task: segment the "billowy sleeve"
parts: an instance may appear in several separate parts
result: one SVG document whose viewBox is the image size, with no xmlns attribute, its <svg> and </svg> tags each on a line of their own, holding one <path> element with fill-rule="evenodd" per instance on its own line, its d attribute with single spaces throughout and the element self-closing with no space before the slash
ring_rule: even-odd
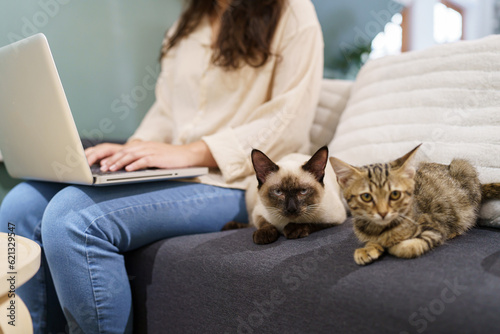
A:
<svg viewBox="0 0 500 334">
<path fill-rule="evenodd" d="M 244 125 L 236 127 L 223 129 L 215 134 L 203 137 L 219 167 L 225 181 L 229 184 L 253 173 L 253 169 L 250 159 L 250 152 L 252 148 L 261 150 L 274 160 L 292 152 L 309 153 L 310 145 L 310 139 L 309 135 L 318 101 L 323 71 L 323 54 L 324 44 L 320 26 L 311 3 L 312 17 L 307 24 L 297 27 L 298 23 L 295 17 L 304 14 L 295 12 L 288 16 L 284 29 L 285 33 L 278 50 L 278 60 L 276 64 L 271 92 L 271 98 L 255 110 L 251 116 L 251 121 Z"/>
<path fill-rule="evenodd" d="M 134 133 L 127 141 L 130 141 L 138 139 L 144 141 L 154 141 L 168 143 L 172 142 L 173 125 L 171 112 L 169 111 L 167 106 L 157 99 L 155 102 L 146 114 L 139 126 Z"/>
</svg>

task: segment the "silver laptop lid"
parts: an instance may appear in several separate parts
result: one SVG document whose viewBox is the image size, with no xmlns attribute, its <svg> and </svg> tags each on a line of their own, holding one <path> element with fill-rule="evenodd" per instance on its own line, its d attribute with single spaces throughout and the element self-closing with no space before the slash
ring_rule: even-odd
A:
<svg viewBox="0 0 500 334">
<path fill-rule="evenodd" d="M 7 170 L 12 177 L 27 179 L 83 184 L 92 184 L 93 179 L 85 157 L 83 148 L 54 62 L 46 38 L 42 33 L 4 47 L 0 49 L 0 147 Z"/>
</svg>

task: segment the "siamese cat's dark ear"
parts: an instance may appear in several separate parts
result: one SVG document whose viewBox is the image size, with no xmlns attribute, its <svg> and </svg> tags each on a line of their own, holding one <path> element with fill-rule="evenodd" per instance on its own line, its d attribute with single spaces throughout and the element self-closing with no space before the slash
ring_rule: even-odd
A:
<svg viewBox="0 0 500 334">
<path fill-rule="evenodd" d="M 350 182 L 355 179 L 355 178 L 359 173 L 358 169 L 350 165 L 335 157 L 331 157 L 330 162 L 335 172 L 339 185 L 343 188 L 349 185 Z"/>
<path fill-rule="evenodd" d="M 264 184 L 269 174 L 279 171 L 279 166 L 277 165 L 262 152 L 256 149 L 253 149 L 251 155 L 252 161 L 256 175 L 258 181 L 259 187 Z"/>
<path fill-rule="evenodd" d="M 312 156 L 306 164 L 302 166 L 303 170 L 312 174 L 313 174 L 316 179 L 319 183 L 323 184 L 323 181 L 325 173 L 325 168 L 327 164 L 328 160 L 328 156 L 329 154 L 327 146 L 323 146 Z"/>
</svg>

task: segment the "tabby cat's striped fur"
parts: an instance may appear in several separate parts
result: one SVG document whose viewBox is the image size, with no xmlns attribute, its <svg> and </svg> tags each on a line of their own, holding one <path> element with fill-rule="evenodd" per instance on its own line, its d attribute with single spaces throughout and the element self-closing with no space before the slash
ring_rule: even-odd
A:
<svg viewBox="0 0 500 334">
<path fill-rule="evenodd" d="M 331 162 L 354 220 L 354 231 L 357 236 L 366 246 L 355 251 L 354 258 L 357 264 L 364 265 L 372 262 L 381 256 L 386 249 L 390 254 L 403 258 L 415 258 L 448 240 L 462 234 L 475 224 L 482 198 L 499 198 L 500 184 L 480 185 L 475 168 L 465 160 L 455 159 L 448 165 L 432 163 L 421 163 L 415 171 L 410 162 L 417 150 L 418 146 L 403 157 L 386 164 L 376 164 L 360 167 L 354 167 L 336 158 L 331 158 Z"/>
</svg>

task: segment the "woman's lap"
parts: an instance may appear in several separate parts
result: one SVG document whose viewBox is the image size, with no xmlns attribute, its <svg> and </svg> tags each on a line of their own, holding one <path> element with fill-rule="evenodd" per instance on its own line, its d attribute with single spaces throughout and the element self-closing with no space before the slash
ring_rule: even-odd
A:
<svg viewBox="0 0 500 334">
<path fill-rule="evenodd" d="M 130 330 L 131 306 L 128 279 L 121 253 L 132 250 L 158 240 L 179 235 L 219 231 L 224 224 L 231 220 L 245 221 L 247 217 L 244 200 L 244 193 L 240 191 L 187 182 L 159 182 L 106 187 L 68 186 L 47 183 L 29 182 L 20 185 L 10 193 L 2 205 L 0 217 L 2 226 L 6 220 L 13 222 L 25 236 L 36 239 L 41 237 L 34 230 L 41 230 L 41 236 L 43 246 L 61 304 L 69 321 L 69 326 L 87 331 Z"/>
<path fill-rule="evenodd" d="M 50 235 L 54 237 L 68 237 L 68 234 L 75 230 L 98 234 L 116 247 L 119 252 L 129 251 L 158 240 L 179 235 L 219 231 L 226 222 L 233 219 L 246 220 L 246 212 L 243 191 L 235 190 L 196 183 L 170 182 L 147 183 L 107 187 L 72 186 L 64 188 L 53 197 L 44 213 L 42 231 L 42 236 Z"/>
<path fill-rule="evenodd" d="M 108 237 L 110 242 L 114 244 L 120 252 L 128 251 L 160 239 L 181 235 L 218 231 L 229 220 L 247 221 L 247 217 L 244 200 L 244 196 L 242 191 L 195 183 L 170 181 L 166 182 L 145 183 L 106 187 L 66 186 L 59 184 L 40 182 L 22 182 L 7 195 L 0 209 L 0 230 L 4 230 L 7 221 L 15 223 L 17 234 L 33 239 L 37 239 L 34 234 L 43 217 L 43 232 L 54 236 L 63 235 L 74 229 L 92 231 L 93 225 L 104 233 L 102 237 Z"/>
</svg>

